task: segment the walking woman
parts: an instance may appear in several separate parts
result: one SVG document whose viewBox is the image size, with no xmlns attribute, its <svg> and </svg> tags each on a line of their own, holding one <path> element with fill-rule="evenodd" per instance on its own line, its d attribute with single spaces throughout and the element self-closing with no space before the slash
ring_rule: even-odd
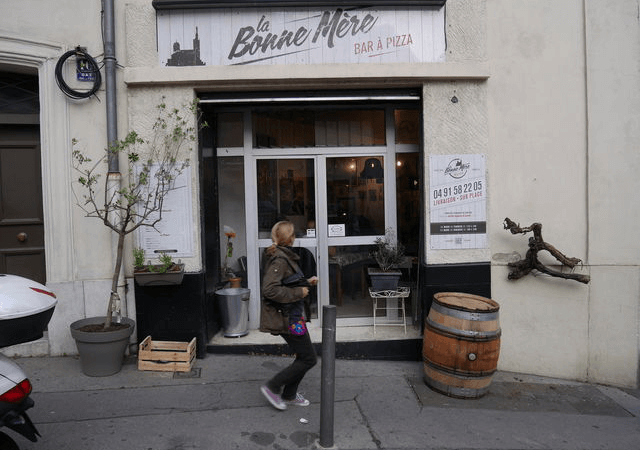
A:
<svg viewBox="0 0 640 450">
<path fill-rule="evenodd" d="M 298 264 L 299 256 L 290 249 L 295 239 L 294 225 L 287 221 L 280 221 L 273 226 L 271 233 L 273 245 L 266 249 L 263 258 L 263 268 L 260 331 L 282 336 L 296 356 L 294 361 L 286 368 L 282 370 L 261 387 L 261 391 L 270 404 L 280 410 L 286 409 L 288 405 L 309 406 L 309 401 L 298 392 L 298 387 L 305 374 L 316 364 L 317 358 L 306 325 L 309 315 L 309 308 L 305 300 L 309 293 L 309 287 L 317 284 L 317 277 L 305 278 Z"/>
</svg>

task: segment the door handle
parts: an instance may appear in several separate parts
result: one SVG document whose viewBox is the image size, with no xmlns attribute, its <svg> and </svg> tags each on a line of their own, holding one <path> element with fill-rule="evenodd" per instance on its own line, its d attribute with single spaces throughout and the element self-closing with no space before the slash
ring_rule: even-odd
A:
<svg viewBox="0 0 640 450">
<path fill-rule="evenodd" d="M 16 237 L 19 242 L 25 242 L 28 238 L 28 237 L 27 233 L 23 232 L 19 232 Z"/>
</svg>

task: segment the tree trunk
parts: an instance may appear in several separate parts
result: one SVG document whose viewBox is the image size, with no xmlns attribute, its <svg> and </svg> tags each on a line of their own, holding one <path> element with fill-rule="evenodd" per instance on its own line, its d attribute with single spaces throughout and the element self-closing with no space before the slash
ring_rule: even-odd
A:
<svg viewBox="0 0 640 450">
<path fill-rule="evenodd" d="M 120 273 L 121 272 L 123 259 L 125 233 L 120 232 L 118 236 L 117 252 L 112 282 L 111 291 L 105 323 L 105 330 L 111 326 L 113 313 L 116 309 L 117 303 L 120 299 L 117 291 Z"/>
<path fill-rule="evenodd" d="M 532 231 L 534 236 L 529 238 L 529 249 L 524 259 L 507 265 L 513 269 L 508 275 L 508 279 L 519 279 L 534 270 L 556 277 L 574 280 L 586 284 L 590 282 L 590 277 L 587 275 L 560 272 L 549 268 L 543 265 L 538 259 L 537 255 L 539 251 L 546 250 L 553 256 L 563 265 L 572 269 L 582 262 L 580 259 L 566 256 L 552 245 L 544 242 L 541 232 L 542 225 L 539 223 L 534 223 L 529 227 L 522 227 L 506 217 L 504 223 L 504 229 L 508 230 L 513 234 L 525 234 Z"/>
</svg>

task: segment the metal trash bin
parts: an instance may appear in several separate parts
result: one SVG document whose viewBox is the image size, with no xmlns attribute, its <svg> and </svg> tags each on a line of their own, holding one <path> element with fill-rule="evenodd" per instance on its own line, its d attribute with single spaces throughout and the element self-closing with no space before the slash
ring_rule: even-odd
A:
<svg viewBox="0 0 640 450">
<path fill-rule="evenodd" d="M 250 290 L 246 288 L 226 288 L 215 291 L 219 304 L 224 332 L 224 337 L 240 337 L 248 334 L 248 310 L 250 294 Z"/>
</svg>

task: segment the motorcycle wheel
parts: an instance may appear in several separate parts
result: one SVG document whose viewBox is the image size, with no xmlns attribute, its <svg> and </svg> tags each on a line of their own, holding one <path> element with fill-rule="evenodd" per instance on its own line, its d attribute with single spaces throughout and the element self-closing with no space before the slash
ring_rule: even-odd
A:
<svg viewBox="0 0 640 450">
<path fill-rule="evenodd" d="M 17 444 L 11 437 L 6 434 L 2 432 L 0 432 L 0 449 L 5 450 L 19 450 L 19 448 Z"/>
</svg>

